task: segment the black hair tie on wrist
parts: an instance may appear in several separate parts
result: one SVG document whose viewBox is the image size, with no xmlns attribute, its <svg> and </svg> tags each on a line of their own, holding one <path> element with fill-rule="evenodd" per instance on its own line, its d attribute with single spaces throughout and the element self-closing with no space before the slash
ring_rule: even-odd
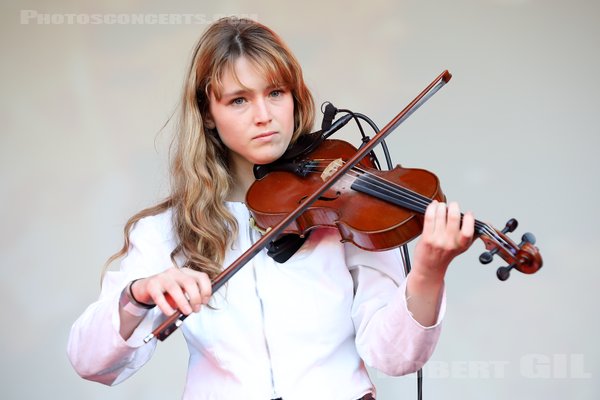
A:
<svg viewBox="0 0 600 400">
<path fill-rule="evenodd" d="M 127 288 L 127 293 L 132 304 L 133 304 L 142 308 L 147 309 L 151 309 L 155 307 L 157 305 L 153 304 L 149 304 L 138 301 L 134 296 L 132 290 L 132 286 L 134 283 L 143 278 L 139 278 L 130 282 Z"/>
</svg>

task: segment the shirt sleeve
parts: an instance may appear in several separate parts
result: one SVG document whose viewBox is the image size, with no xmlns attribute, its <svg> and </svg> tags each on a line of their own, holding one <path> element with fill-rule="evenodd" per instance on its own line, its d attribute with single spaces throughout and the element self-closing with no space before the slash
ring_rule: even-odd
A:
<svg viewBox="0 0 600 400">
<path fill-rule="evenodd" d="M 162 313 L 156 308 L 149 311 L 127 341 L 120 336 L 119 299 L 123 289 L 131 280 L 154 274 L 171 266 L 170 253 L 170 241 L 162 237 L 155 221 L 144 219 L 139 221 L 131 232 L 129 252 L 122 261 L 119 271 L 107 271 L 103 279 L 102 289 L 98 300 L 89 306 L 75 322 L 71 329 L 67 347 L 67 354 L 76 372 L 84 378 L 108 385 L 116 385 L 132 375 L 150 359 L 156 346 L 156 339 L 145 345 L 143 338 L 152 331 L 158 320 L 162 318 Z"/>
<path fill-rule="evenodd" d="M 404 276 L 402 259 L 398 249 L 380 252 L 368 252 L 361 250 L 350 244 L 346 244 L 346 252 L 347 262 L 354 281 L 355 294 L 352 311 L 352 317 L 356 332 L 356 344 L 359 354 L 366 364 L 388 375 L 397 376 L 414 372 L 421 368 L 430 357 L 434 350 L 440 335 L 442 318 L 445 312 L 445 291 L 442 295 L 436 323 L 432 326 L 426 327 L 418 323 L 412 316 L 407 306 L 406 295 L 406 280 Z"/>
</svg>

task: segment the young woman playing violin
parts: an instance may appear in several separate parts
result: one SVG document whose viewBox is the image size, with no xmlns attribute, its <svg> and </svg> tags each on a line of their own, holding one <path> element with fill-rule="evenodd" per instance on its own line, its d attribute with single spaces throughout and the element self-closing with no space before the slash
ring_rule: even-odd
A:
<svg viewBox="0 0 600 400">
<path fill-rule="evenodd" d="M 99 300 L 89 306 L 72 327 L 68 347 L 71 362 L 82 377 L 110 385 L 123 381 L 144 365 L 152 355 L 157 340 L 145 345 L 142 339 L 160 319 L 177 311 L 189 316 L 181 327 L 190 351 L 184 399 L 370 399 L 376 395 L 364 364 L 390 375 L 401 375 L 416 371 L 428 360 L 438 339 L 444 308 L 444 276 L 451 261 L 470 246 L 474 233 L 474 218 L 467 212 L 462 220 L 458 205 L 432 202 L 425 212 L 423 232 L 414 250 L 412 271 L 405 280 L 399 250 L 367 252 L 349 243 L 342 243 L 337 229 L 315 229 L 300 249 L 287 262 L 279 264 L 262 251 L 218 292 L 211 293 L 211 280 L 261 236 L 249 226 L 245 195 L 254 180 L 253 165 L 270 163 L 279 158 L 298 137 L 311 131 L 314 115 L 313 99 L 305 84 L 300 65 L 281 39 L 267 27 L 252 21 L 226 18 L 212 24 L 197 44 L 184 89 L 172 164 L 172 190 L 167 200 L 133 216 L 126 225 L 124 247 L 111 259 L 122 258 L 119 271 L 106 271 Z"/>
</svg>

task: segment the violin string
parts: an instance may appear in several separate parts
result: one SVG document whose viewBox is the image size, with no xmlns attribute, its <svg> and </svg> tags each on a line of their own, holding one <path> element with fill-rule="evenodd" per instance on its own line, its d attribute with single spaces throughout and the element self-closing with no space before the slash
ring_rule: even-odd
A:
<svg viewBox="0 0 600 400">
<path fill-rule="evenodd" d="M 427 206 L 431 201 L 430 199 L 415 192 L 395 184 L 375 175 L 369 173 L 355 166 L 349 174 L 353 176 L 350 181 L 347 176 L 342 178 L 345 183 L 353 183 L 356 187 L 365 188 L 367 184 L 373 188 L 377 189 L 377 192 L 401 201 L 407 207 L 412 209 L 417 212 L 424 213 Z M 316 172 L 322 172 L 321 168 Z M 328 159 L 325 163 L 329 164 Z"/>
<path fill-rule="evenodd" d="M 361 187 L 361 183 L 365 183 L 377 189 L 379 193 L 385 194 L 405 201 L 407 207 L 413 208 L 413 210 L 422 213 L 424 213 L 427 206 L 432 200 L 418 193 L 417 193 L 387 180 L 376 175 L 369 173 L 358 167 L 354 167 L 348 175 L 353 175 L 352 181 L 357 187 Z M 350 182 L 350 181 L 347 177 L 343 177 L 345 182 Z M 324 161 L 329 165 L 329 160 L 319 160 Z M 320 168 L 317 172 L 323 172 Z"/>
<path fill-rule="evenodd" d="M 353 183 L 356 187 L 364 189 L 368 187 L 371 189 L 376 188 L 379 193 L 393 198 L 400 201 L 404 206 L 420 213 L 424 214 L 426 208 L 432 201 L 431 199 L 379 176 L 354 166 L 348 174 L 353 176 L 353 178 L 345 176 L 340 179 L 347 183 Z M 511 244 L 498 235 L 495 229 L 488 224 L 475 219 L 475 227 L 480 234 L 485 234 L 493 240 L 510 250 L 512 248 Z M 309 171 L 314 172 L 322 172 L 326 169 L 321 165 L 329 165 L 333 160 L 320 159 L 314 163 L 309 167 Z M 464 215 L 461 212 L 461 219 Z"/>
<path fill-rule="evenodd" d="M 368 183 L 372 186 L 378 189 L 379 193 L 383 193 L 397 198 L 401 200 L 406 200 L 407 206 L 413 207 L 416 212 L 425 213 L 426 206 L 432 201 L 430 199 L 415 192 L 395 184 L 373 174 L 371 174 L 358 167 L 354 167 L 349 174 L 353 176 L 352 180 L 342 178 L 346 183 L 354 182 L 359 188 L 361 185 L 361 181 Z M 320 160 L 319 165 L 324 162 L 329 165 L 329 160 Z M 322 172 L 324 169 L 319 169 L 315 172 Z"/>
</svg>

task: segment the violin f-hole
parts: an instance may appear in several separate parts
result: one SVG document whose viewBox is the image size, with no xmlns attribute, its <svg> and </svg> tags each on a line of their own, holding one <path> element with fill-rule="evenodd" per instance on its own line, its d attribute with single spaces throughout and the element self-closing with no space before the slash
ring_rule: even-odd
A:
<svg viewBox="0 0 600 400">
<path fill-rule="evenodd" d="M 319 197 L 319 200 L 322 201 L 334 201 L 338 199 L 341 195 L 342 194 L 338 191 L 336 191 L 334 195 L 330 195 L 324 194 L 325 195 Z M 304 196 L 302 196 L 298 202 L 298 204 L 301 204 L 310 196 L 306 195 Z"/>
</svg>

